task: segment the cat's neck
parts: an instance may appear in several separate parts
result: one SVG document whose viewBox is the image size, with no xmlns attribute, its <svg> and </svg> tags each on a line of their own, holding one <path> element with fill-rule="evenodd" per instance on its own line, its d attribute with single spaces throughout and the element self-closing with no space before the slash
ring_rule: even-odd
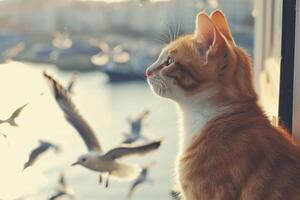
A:
<svg viewBox="0 0 300 200">
<path fill-rule="evenodd" d="M 209 96 L 206 94 L 193 98 L 195 99 L 189 100 L 185 100 L 178 104 L 180 112 L 181 126 L 181 140 L 180 138 L 181 144 L 181 148 L 184 149 L 190 144 L 194 137 L 201 133 L 201 129 L 206 125 L 206 123 L 220 114 L 222 114 L 222 110 L 226 109 L 216 105 L 215 105 L 209 100 Z"/>
<path fill-rule="evenodd" d="M 192 140 L 196 135 L 200 134 L 201 129 L 205 126 L 205 124 L 215 116 L 215 111 L 212 109 L 206 109 L 202 111 L 190 110 L 180 107 L 181 113 L 181 142 L 182 142 L 181 146 L 185 149 L 190 144 Z"/>
<path fill-rule="evenodd" d="M 180 103 L 178 103 L 180 112 L 181 126 L 181 139 L 180 137 L 181 145 L 181 150 L 185 150 L 192 142 L 195 136 L 199 136 L 202 132 L 202 130 L 206 124 L 215 118 L 219 117 L 234 116 L 235 112 L 237 114 L 246 113 L 250 116 L 261 119 L 261 122 L 268 123 L 268 120 L 261 109 L 257 104 L 255 99 L 241 99 L 238 101 L 225 102 L 225 100 L 221 103 L 214 103 L 211 97 L 212 93 L 202 93 L 202 94 L 192 98 L 186 99 Z"/>
</svg>

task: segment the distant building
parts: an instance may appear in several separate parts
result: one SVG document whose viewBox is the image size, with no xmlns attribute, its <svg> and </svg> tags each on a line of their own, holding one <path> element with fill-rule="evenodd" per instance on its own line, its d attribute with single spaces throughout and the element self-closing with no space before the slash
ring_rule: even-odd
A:
<svg viewBox="0 0 300 200">
<path fill-rule="evenodd" d="M 54 0 L 49 1 L 33 0 L 10 0 L 0 2 L 0 24 L 2 29 L 29 34 L 52 33 L 56 31 L 67 31 L 73 34 L 83 34 L 100 35 L 113 32 L 124 34 L 137 34 L 150 35 L 167 33 L 171 27 L 175 33 L 180 24 L 180 31 L 185 32 L 192 31 L 194 26 L 194 17 L 201 7 L 212 2 L 219 3 L 219 5 L 226 13 L 230 13 L 229 18 L 234 21 L 242 21 L 246 22 L 249 19 L 252 7 L 248 0 L 223 0 L 219 1 L 215 0 L 175 0 L 152 3 L 146 1 L 145 3 L 141 5 L 135 1 L 112 3 L 106 3 L 99 1 Z"/>
</svg>

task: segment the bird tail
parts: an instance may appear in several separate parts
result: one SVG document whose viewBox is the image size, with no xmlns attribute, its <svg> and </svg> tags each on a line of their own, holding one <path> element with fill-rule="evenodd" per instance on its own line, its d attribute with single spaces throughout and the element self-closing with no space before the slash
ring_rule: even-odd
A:
<svg viewBox="0 0 300 200">
<path fill-rule="evenodd" d="M 131 165 L 118 162 L 117 165 L 117 169 L 113 171 L 112 171 L 111 175 L 115 178 L 123 180 L 132 180 L 136 178 L 139 174 L 141 170 L 141 168 L 135 165 Z"/>
<path fill-rule="evenodd" d="M 18 127 L 19 126 L 16 122 L 16 120 L 15 122 L 16 117 L 12 116 L 6 120 L 4 121 L 7 123 L 11 125 L 11 126 Z"/>
</svg>

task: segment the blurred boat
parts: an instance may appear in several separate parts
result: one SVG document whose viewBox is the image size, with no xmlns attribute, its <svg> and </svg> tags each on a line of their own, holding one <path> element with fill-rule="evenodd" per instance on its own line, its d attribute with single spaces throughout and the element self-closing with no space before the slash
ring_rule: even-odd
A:
<svg viewBox="0 0 300 200">
<path fill-rule="evenodd" d="M 55 33 L 54 37 L 52 44 L 57 49 L 51 53 L 51 60 L 52 58 L 54 64 L 59 68 L 63 70 L 77 70 L 82 71 L 93 70 L 97 69 L 97 66 L 92 63 L 90 59 L 91 56 L 94 55 L 100 51 L 102 50 L 94 46 L 83 40 L 71 40 L 68 33 Z"/>
<path fill-rule="evenodd" d="M 90 57 L 98 53 L 102 50 L 90 44 L 84 40 L 79 39 L 77 40 L 70 40 L 68 33 L 55 33 L 53 40 L 49 42 L 49 41 L 30 44 L 26 47 L 26 51 L 19 52 L 15 59 L 22 61 L 26 61 L 40 63 L 52 64 L 56 65 L 59 69 L 64 70 L 76 70 L 81 71 L 96 70 L 98 65 L 95 65 L 91 62 Z M 10 53 L 16 53 L 16 50 L 22 50 L 23 46 L 19 45 L 18 48 L 14 48 Z"/>
<path fill-rule="evenodd" d="M 90 59 L 91 56 L 99 52 L 99 48 L 95 47 L 94 47 L 83 41 L 73 41 L 71 46 L 69 47 L 71 48 L 58 49 L 54 50 L 51 54 L 51 59 L 53 64 L 54 64 L 59 68 L 63 70 L 73 70 L 84 71 L 93 70 L 97 69 L 97 66 L 92 63 Z"/>
<path fill-rule="evenodd" d="M 149 52 L 134 51 L 133 48 L 128 48 L 121 44 L 117 44 L 116 46 L 112 47 L 107 43 L 105 41 L 101 41 L 94 38 L 90 38 L 88 42 L 102 50 L 96 54 L 91 57 L 91 62 L 95 65 L 99 66 L 100 71 L 104 73 L 108 76 L 110 82 L 117 82 L 138 81 L 142 81 L 146 80 L 144 75 L 147 64 L 153 63 L 153 57 L 149 56 Z"/>
<path fill-rule="evenodd" d="M 132 52 L 134 53 L 131 53 L 131 58 L 129 62 L 123 63 L 112 62 L 105 66 L 100 68 L 100 70 L 108 76 L 110 82 L 115 83 L 121 82 L 136 81 L 144 81 L 146 80 L 145 73 L 146 68 L 152 63 L 153 63 L 154 58 L 148 54 L 136 52 Z"/>
<path fill-rule="evenodd" d="M 32 44 L 27 46 L 25 51 L 20 52 L 19 54 L 14 57 L 15 60 L 24 61 L 35 62 L 39 63 L 52 64 L 53 62 L 51 59 L 51 54 L 55 49 L 51 44 L 43 43 L 39 43 L 35 44 Z"/>
<path fill-rule="evenodd" d="M 136 81 L 143 81 L 147 80 L 145 78 L 144 71 L 139 71 L 121 68 L 117 69 L 113 68 L 106 67 L 99 69 L 108 76 L 110 82 L 119 82 Z"/>
</svg>

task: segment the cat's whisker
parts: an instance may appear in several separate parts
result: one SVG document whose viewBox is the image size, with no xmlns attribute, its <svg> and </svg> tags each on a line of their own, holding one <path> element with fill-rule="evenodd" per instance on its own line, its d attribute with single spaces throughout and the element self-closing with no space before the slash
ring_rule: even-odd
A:
<svg viewBox="0 0 300 200">
<path fill-rule="evenodd" d="M 171 42 L 174 41 L 174 36 L 173 27 L 170 21 L 169 26 L 169 27 L 171 34 Z"/>
<path fill-rule="evenodd" d="M 163 23 L 166 28 L 167 26 L 167 34 L 168 32 L 167 36 L 169 37 L 167 37 L 168 39 L 166 43 L 169 43 L 175 40 L 173 38 L 173 33 L 171 25 L 168 20 L 166 23 L 164 21 Z"/>
<path fill-rule="evenodd" d="M 175 24 L 171 26 L 174 27 L 174 31 L 172 28 L 173 36 L 173 41 L 175 41 L 179 34 L 179 29 L 181 25 L 179 21 L 179 23 L 175 22 Z"/>
<path fill-rule="evenodd" d="M 180 32 L 181 25 L 181 21 L 179 21 L 177 30 L 176 34 L 176 38 L 179 36 Z"/>
<path fill-rule="evenodd" d="M 173 30 L 173 27 L 175 26 L 171 26 L 171 30 L 173 37 L 172 41 L 175 41 L 176 37 L 175 33 L 176 34 L 175 30 Z"/>
<path fill-rule="evenodd" d="M 158 41 L 159 41 L 159 43 L 163 44 L 167 44 L 169 42 L 169 38 L 168 34 L 163 31 L 158 31 L 158 38 L 154 38 Z"/>
<path fill-rule="evenodd" d="M 173 41 L 170 27 L 168 28 L 169 36 L 169 42 L 172 42 Z"/>
<path fill-rule="evenodd" d="M 157 76 L 153 76 L 150 80 L 151 84 L 154 85 L 154 88 L 157 88 L 157 92 L 159 95 L 163 95 L 164 91 L 167 90 L 167 86 L 163 80 Z"/>
<path fill-rule="evenodd" d="M 176 40 L 177 39 L 178 33 L 179 21 L 178 18 L 175 22 L 174 31 L 175 38 L 173 39 Z"/>
<path fill-rule="evenodd" d="M 169 34 L 169 39 L 168 43 L 172 42 L 173 40 L 174 42 L 173 35 L 174 37 L 172 27 L 169 21 L 167 21 L 168 32 Z"/>
</svg>

